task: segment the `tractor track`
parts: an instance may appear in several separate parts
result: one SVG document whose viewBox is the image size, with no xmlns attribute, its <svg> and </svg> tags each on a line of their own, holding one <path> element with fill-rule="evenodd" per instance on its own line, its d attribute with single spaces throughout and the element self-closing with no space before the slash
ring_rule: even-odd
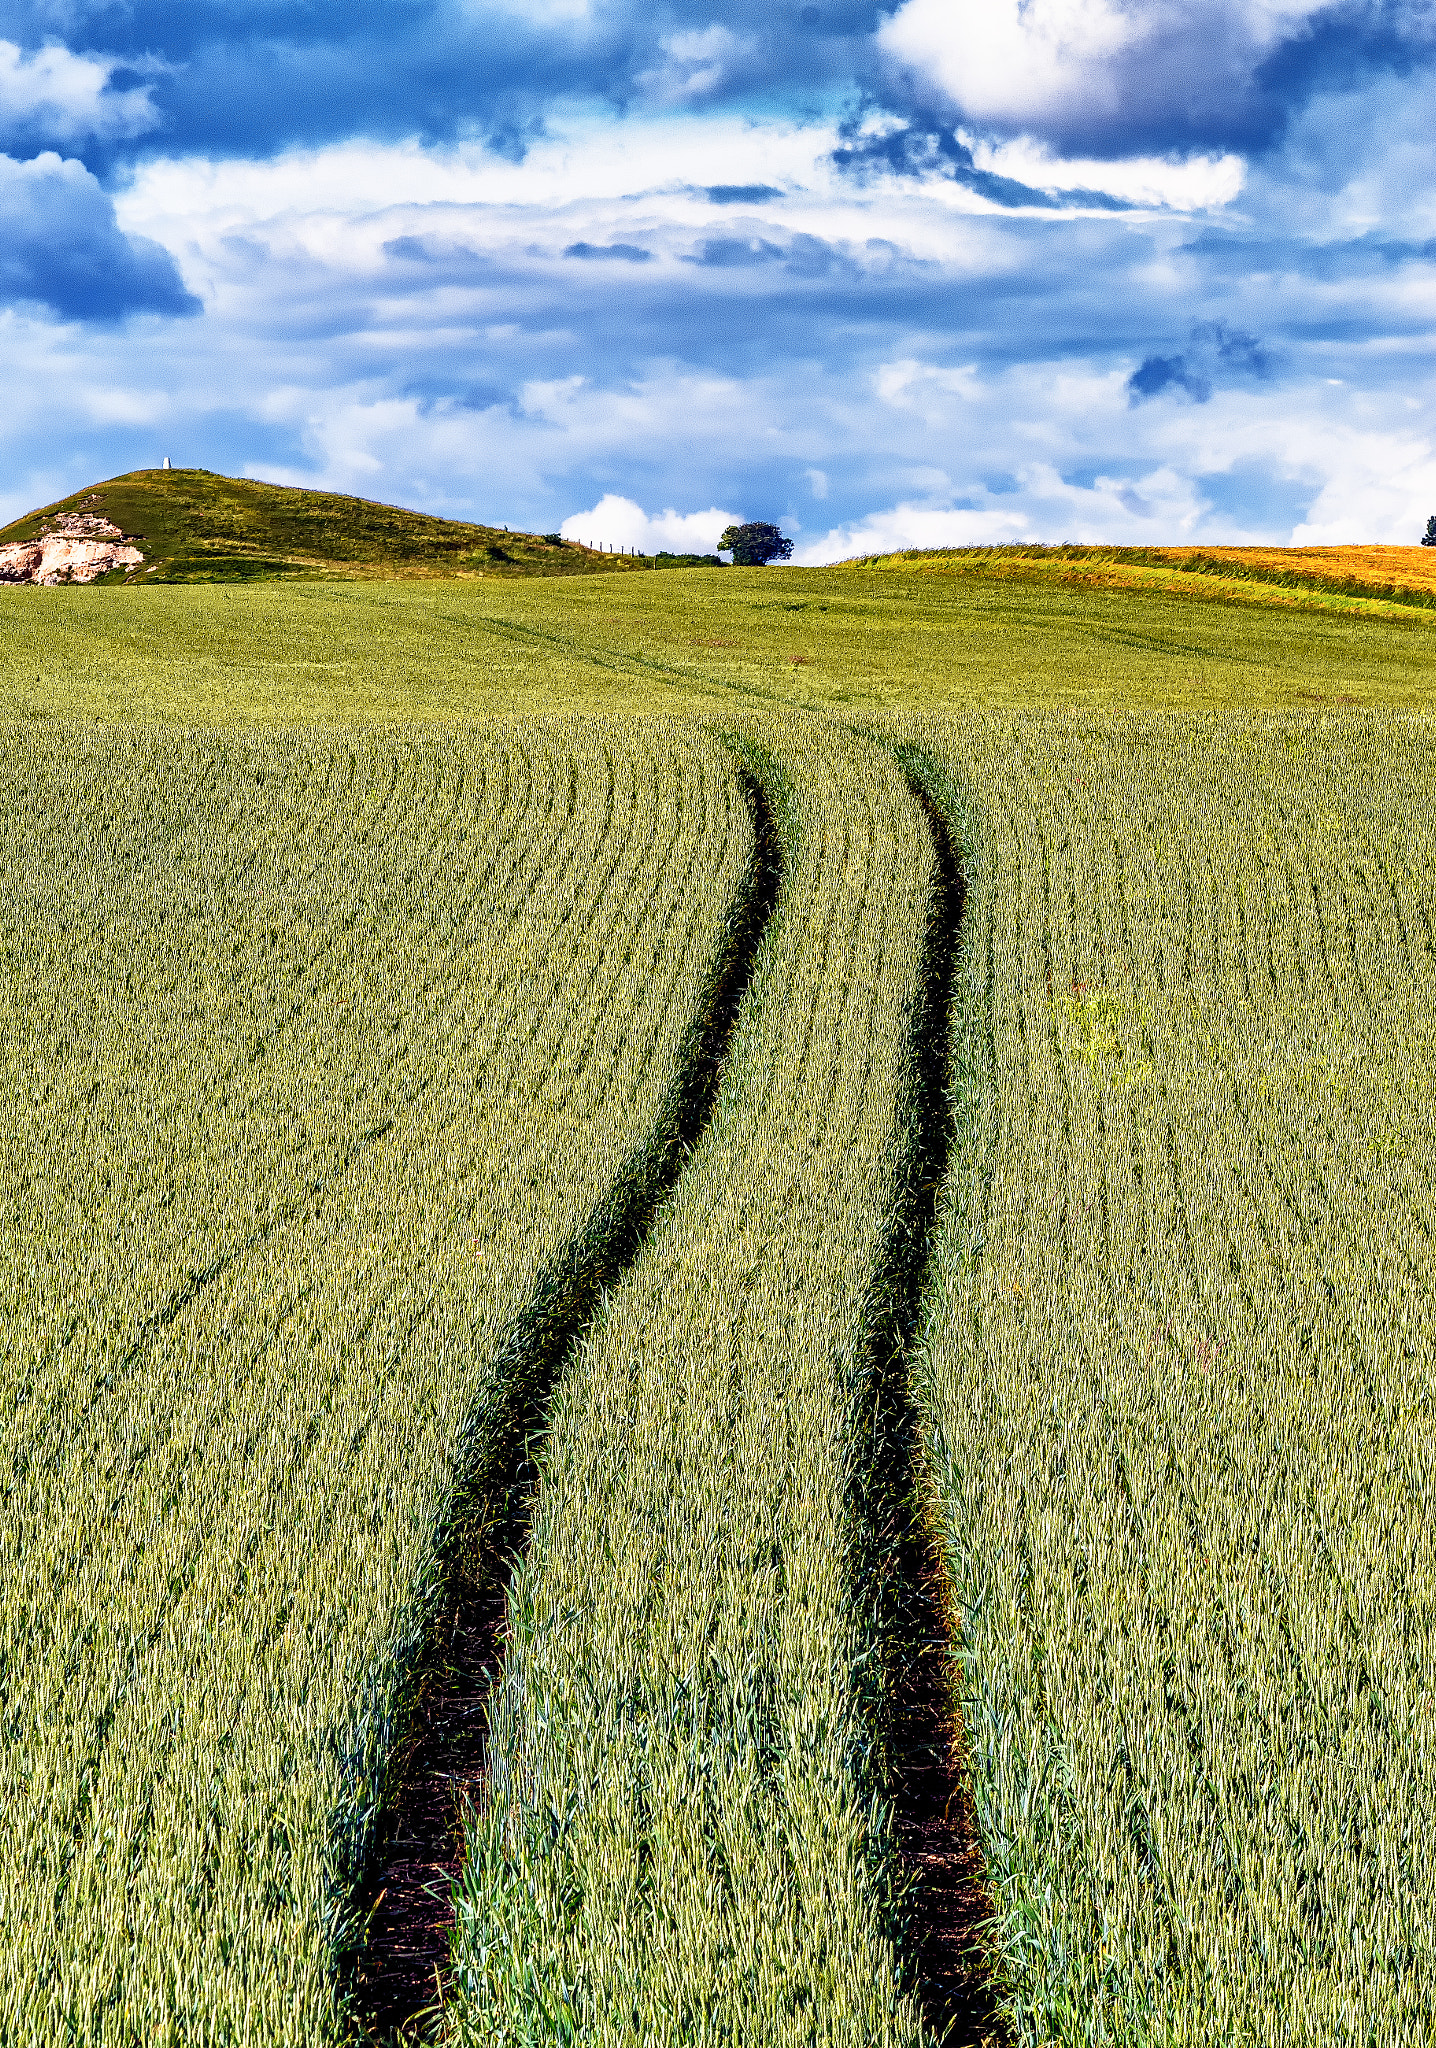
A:
<svg viewBox="0 0 1436 2048">
<path fill-rule="evenodd" d="M 878 1273 L 865 1440 L 855 1465 L 861 1481 L 852 1506 L 857 1533 L 854 1598 L 878 1614 L 884 1689 L 874 1708 L 900 1905 L 899 1939 L 908 1985 L 934 2038 L 963 2048 L 1001 2041 L 994 1985 L 983 1942 L 992 1911 L 968 1775 L 957 1692 L 950 1591 L 912 1375 L 912 1356 L 930 1276 L 939 1201 L 955 1133 L 951 1107 L 951 1019 L 966 889 L 949 830 L 914 761 L 903 758 L 904 770 L 932 837 L 936 869 L 913 1032 L 915 1070 L 909 1106 L 905 1196 L 900 1198 Z"/>
<path fill-rule="evenodd" d="M 510 1331 L 505 1409 L 458 1488 L 459 1507 L 440 1553 L 441 1596 L 412 1683 L 415 1704 L 365 1882 L 353 1904 L 363 1943 L 343 1959 L 347 1996 L 366 2040 L 379 2048 L 426 2037 L 442 2003 L 454 1921 L 452 1893 L 463 1859 L 466 1813 L 483 1791 L 487 1700 L 504 1660 L 506 1607 L 514 1560 L 525 1548 L 539 1481 L 545 1423 L 567 1359 L 603 1298 L 638 1256 L 666 1199 L 712 1114 L 738 1013 L 777 900 L 781 869 L 778 834 L 770 804 L 756 777 L 745 768 L 739 771 L 753 826 L 754 851 L 747 884 L 712 974 L 707 1002 L 651 1141 L 634 1160 Z"/>
</svg>

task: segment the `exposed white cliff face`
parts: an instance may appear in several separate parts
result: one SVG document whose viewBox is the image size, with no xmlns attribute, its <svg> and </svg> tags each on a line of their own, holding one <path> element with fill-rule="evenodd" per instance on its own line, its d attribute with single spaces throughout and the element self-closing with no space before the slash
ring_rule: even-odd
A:
<svg viewBox="0 0 1436 2048">
<path fill-rule="evenodd" d="M 101 516 L 87 513 L 69 513 L 58 516 L 38 538 L 0 547 L 0 582 L 54 585 L 70 582 L 89 582 L 114 567 L 134 568 L 144 560 L 142 553 L 127 542 L 119 529 Z"/>
</svg>

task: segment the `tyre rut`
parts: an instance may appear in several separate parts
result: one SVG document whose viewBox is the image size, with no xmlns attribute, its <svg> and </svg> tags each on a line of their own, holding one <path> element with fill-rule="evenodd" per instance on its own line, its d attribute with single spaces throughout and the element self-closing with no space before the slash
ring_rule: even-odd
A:
<svg viewBox="0 0 1436 2048">
<path fill-rule="evenodd" d="M 1002 2039 L 983 1937 L 992 1913 L 955 1696 L 951 1599 L 928 1483 L 922 1424 L 913 1392 L 911 1359 L 930 1276 L 938 1206 L 955 1132 L 950 1105 L 952 1008 L 966 889 L 948 826 L 923 781 L 920 760 L 900 754 L 913 797 L 924 813 L 934 844 L 935 874 L 917 1011 L 913 1018 L 914 1074 L 909 1116 L 906 1198 L 896 1211 L 877 1279 L 868 1440 L 854 1464 L 860 1479 L 855 1501 L 857 1597 L 878 1600 L 884 1652 L 884 1686 L 877 1713 L 902 1911 L 900 1944 L 913 1994 L 934 2037 L 963 2047 Z"/>
<path fill-rule="evenodd" d="M 524 1547 L 540 1477 L 541 1439 L 566 1358 L 612 1285 L 635 1259 L 714 1108 L 731 1035 L 779 892 L 779 835 L 768 800 L 754 775 L 738 770 L 755 838 L 748 883 L 712 972 L 709 995 L 652 1140 L 625 1168 L 607 1199 L 537 1289 L 530 1305 L 509 1329 L 505 1410 L 457 1487 L 450 1532 L 441 1550 L 436 1618 L 410 1684 L 414 1704 L 407 1742 L 400 1754 L 369 1876 L 356 1903 L 355 1923 L 365 1930 L 364 1944 L 341 1960 L 351 2003 L 369 2043 L 386 2044 L 422 2038 L 441 2008 L 453 1923 L 451 1888 L 462 1864 L 465 1814 L 482 1787 L 485 1771 L 486 1702 L 505 1655 L 504 1625 L 512 1563 Z"/>
</svg>

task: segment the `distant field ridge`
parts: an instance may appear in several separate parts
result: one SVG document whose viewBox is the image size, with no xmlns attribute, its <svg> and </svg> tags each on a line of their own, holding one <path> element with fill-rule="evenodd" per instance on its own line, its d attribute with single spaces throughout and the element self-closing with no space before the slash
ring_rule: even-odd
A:
<svg viewBox="0 0 1436 2048">
<path fill-rule="evenodd" d="M 1173 576 L 1197 576 L 1436 609 L 1436 560 L 1422 546 L 1350 545 L 1324 547 L 1124 547 L 1078 544 L 1010 544 L 1001 546 L 936 549 L 910 549 L 854 558 L 846 567 L 863 568 L 907 566 L 933 572 L 1048 578 L 1064 582 L 1161 587 Z"/>
</svg>

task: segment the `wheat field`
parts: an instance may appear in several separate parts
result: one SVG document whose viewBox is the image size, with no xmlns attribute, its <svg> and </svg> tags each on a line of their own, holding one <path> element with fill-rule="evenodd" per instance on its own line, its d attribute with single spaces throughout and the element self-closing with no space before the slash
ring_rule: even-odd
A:
<svg viewBox="0 0 1436 2048">
<path fill-rule="evenodd" d="M 781 890 L 713 1119 L 633 1270 L 608 1298 L 572 1362 L 557 1401 L 532 1546 L 510 1594 L 511 1643 L 491 1715 L 491 1795 L 474 1835 L 458 1915 L 453 2040 L 730 2041 L 915 2044 L 923 2034 L 893 1947 L 870 1691 L 876 1654 L 855 1510 L 885 1238 L 899 1203 L 912 1076 L 911 1038 L 935 856 L 923 814 L 891 755 L 843 736 L 770 725 L 758 744 L 785 854 Z"/>
<path fill-rule="evenodd" d="M 342 2030 L 336 1961 L 435 1586 L 436 1538 L 475 1471 L 507 1377 L 521 1369 L 526 1327 L 564 1285 L 574 1241 L 664 1131 L 693 1023 L 753 859 L 753 824 L 729 755 L 706 734 L 560 726 L 430 737 L 37 734 L 7 752 L 3 1133 L 10 1221 L 2 1275 L 6 1512 L 0 1524 L 0 1663 L 6 1675 L 0 1769 L 0 2034 L 7 2042 L 314 2041 Z"/>
<path fill-rule="evenodd" d="M 19 2048 L 338 2048 L 1002 2043 L 1406 2047 L 1436 2007 L 1436 1560 L 1430 1539 L 1436 1298 L 1436 738 L 1422 621 L 1272 612 L 854 569 L 445 591 L 157 592 L 128 614 L 73 591 L 47 612 L 0 605 L 0 1156 L 7 1227 L 0 1255 L 0 2040 Z M 937 1929 L 982 1987 L 960 2012 L 933 1973 L 936 1882 L 913 1831 L 971 1872 L 962 1919 Z M 912 1774 L 910 1700 L 919 1668 L 940 1674 L 928 1777 Z"/>
<path fill-rule="evenodd" d="M 1398 2043 L 1424 2038 L 1436 1997 L 1436 1694 L 1436 1554 L 1432 1545 L 1436 987 L 1432 729 L 1425 720 L 1130 719 L 1084 727 L 1056 719 L 929 728 L 916 741 L 922 772 L 961 823 L 969 882 L 956 1081 L 963 1137 L 945 1200 L 918 1376 L 952 1581 L 962 1704 L 1014 2033 L 1021 2040 Z"/>
</svg>

